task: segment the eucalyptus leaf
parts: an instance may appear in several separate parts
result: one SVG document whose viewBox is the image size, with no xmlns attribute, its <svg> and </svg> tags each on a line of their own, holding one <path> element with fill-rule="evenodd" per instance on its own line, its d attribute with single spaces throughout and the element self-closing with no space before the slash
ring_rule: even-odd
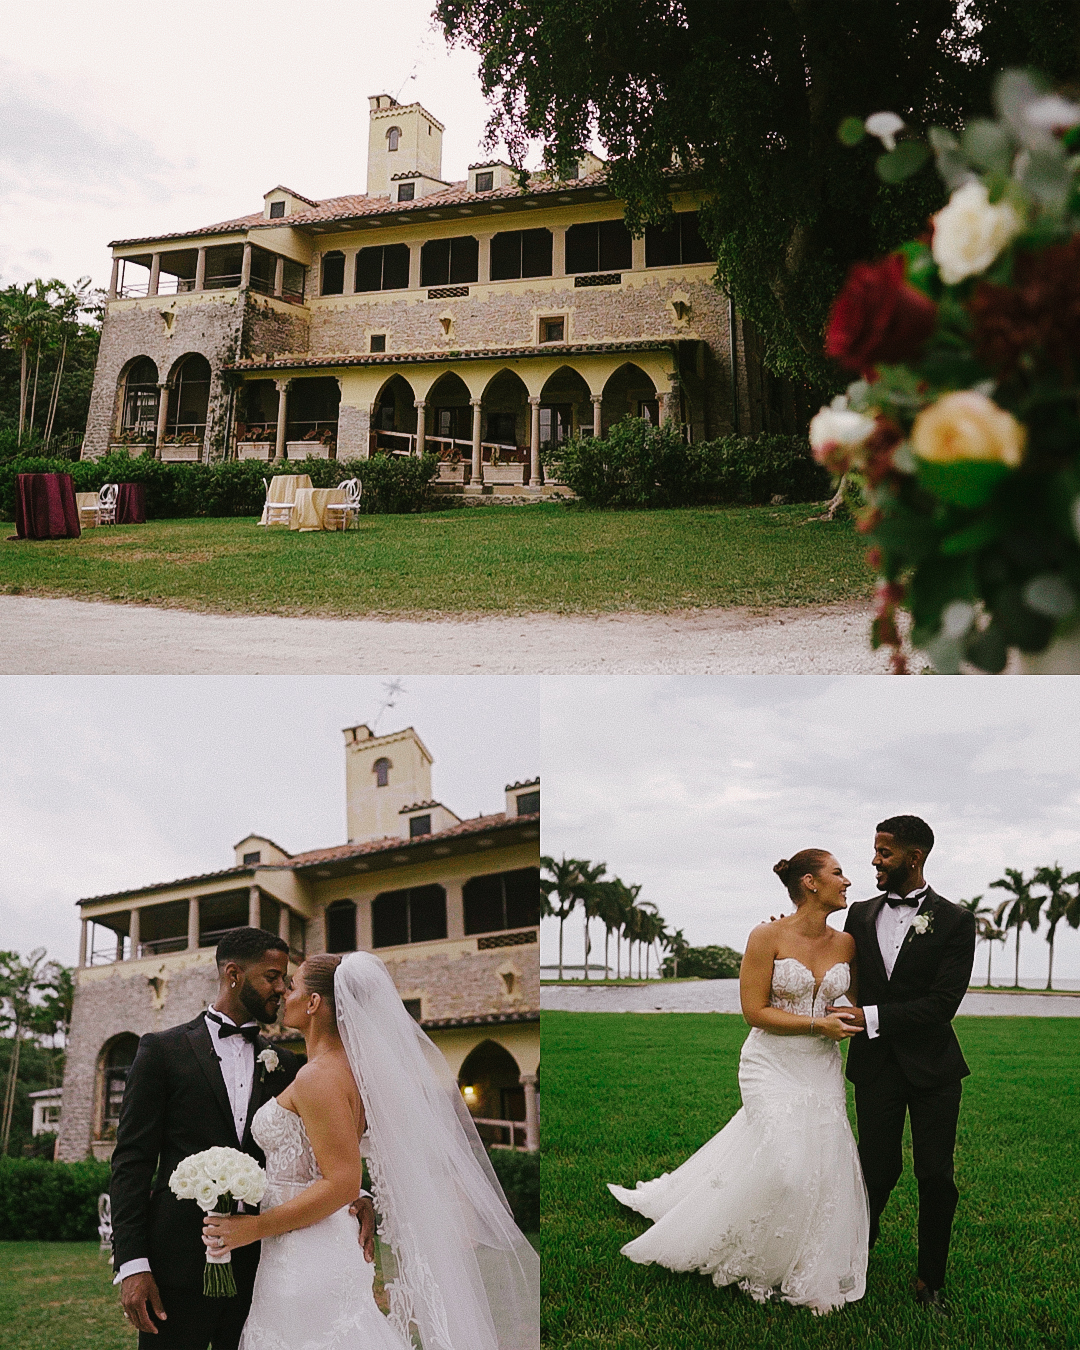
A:
<svg viewBox="0 0 1080 1350">
<path fill-rule="evenodd" d="M 1013 158 L 1014 144 L 1006 129 L 1000 123 L 987 119 L 975 119 L 965 128 L 961 140 L 962 151 L 970 162 L 981 169 L 995 171 L 1007 175 Z"/>
<path fill-rule="evenodd" d="M 963 652 L 960 641 L 939 634 L 927 645 L 926 652 L 936 672 L 942 675 L 952 675 L 959 674 L 959 666 Z"/>
<path fill-rule="evenodd" d="M 1023 600 L 1026 605 L 1037 613 L 1056 620 L 1065 618 L 1075 610 L 1077 601 L 1074 591 L 1060 575 L 1055 573 L 1046 573 L 1035 577 L 1028 581 L 1023 590 Z"/>
<path fill-rule="evenodd" d="M 923 143 L 918 141 L 901 141 L 894 150 L 878 158 L 875 165 L 876 172 L 884 183 L 895 184 L 904 181 L 922 168 L 929 158 L 929 151 Z"/>
</svg>

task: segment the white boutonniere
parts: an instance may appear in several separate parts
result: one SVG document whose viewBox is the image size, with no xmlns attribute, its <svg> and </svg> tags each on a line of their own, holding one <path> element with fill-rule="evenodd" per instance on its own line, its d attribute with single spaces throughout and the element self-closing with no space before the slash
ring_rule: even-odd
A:
<svg viewBox="0 0 1080 1350">
<path fill-rule="evenodd" d="M 278 1069 L 280 1061 L 276 1052 L 269 1048 L 262 1051 L 257 1057 L 257 1061 L 262 1068 L 262 1075 L 264 1079 L 267 1073 L 273 1073 Z"/>
<path fill-rule="evenodd" d="M 932 931 L 932 913 L 926 912 L 916 916 L 912 923 L 912 927 L 916 934 L 923 935 Z"/>
</svg>

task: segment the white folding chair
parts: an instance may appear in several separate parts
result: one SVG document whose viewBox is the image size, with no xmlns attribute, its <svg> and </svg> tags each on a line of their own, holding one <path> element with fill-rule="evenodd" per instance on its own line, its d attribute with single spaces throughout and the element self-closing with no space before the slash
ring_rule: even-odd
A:
<svg viewBox="0 0 1080 1350">
<path fill-rule="evenodd" d="M 118 485 L 113 483 L 103 485 L 99 493 L 98 503 L 95 513 L 97 525 L 116 524 Z"/>
<path fill-rule="evenodd" d="M 345 491 L 346 499 L 344 503 L 328 503 L 325 508 L 326 515 L 341 513 L 342 518 L 342 529 L 348 529 L 350 515 L 355 516 L 358 522 L 362 485 L 360 480 L 354 478 L 343 481 L 339 486 Z"/>
<path fill-rule="evenodd" d="M 263 478 L 264 486 L 266 490 L 266 498 L 264 512 L 264 524 L 268 526 L 277 523 L 291 525 L 293 502 L 271 502 L 270 497 L 270 489 L 267 479 Z"/>
<path fill-rule="evenodd" d="M 106 1252 L 112 1255 L 113 1239 L 113 1233 L 111 1215 L 111 1202 L 109 1193 L 100 1193 L 98 1200 L 98 1213 L 99 1221 L 98 1230 L 100 1242 L 99 1252 Z"/>
</svg>

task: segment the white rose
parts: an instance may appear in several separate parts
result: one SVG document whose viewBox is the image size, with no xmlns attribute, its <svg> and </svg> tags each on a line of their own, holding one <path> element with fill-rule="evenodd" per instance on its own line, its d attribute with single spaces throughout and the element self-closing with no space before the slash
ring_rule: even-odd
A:
<svg viewBox="0 0 1080 1350">
<path fill-rule="evenodd" d="M 849 409 L 845 395 L 838 395 L 830 405 L 824 407 L 810 420 L 809 435 L 811 448 L 816 452 L 836 443 L 851 450 L 864 443 L 875 430 L 875 419 Z"/>
<path fill-rule="evenodd" d="M 192 1199 L 195 1195 L 195 1175 L 193 1169 L 186 1167 L 186 1161 L 175 1169 L 170 1179 L 170 1188 L 177 1197 L 183 1199 Z"/>
<path fill-rule="evenodd" d="M 918 916 L 913 920 L 912 927 L 920 935 L 925 933 L 929 925 L 929 920 L 927 915 L 923 914 Z"/>
<path fill-rule="evenodd" d="M 265 1049 L 257 1057 L 258 1062 L 264 1066 L 265 1070 L 269 1073 L 275 1072 L 279 1066 L 279 1057 L 273 1049 Z"/>
<path fill-rule="evenodd" d="M 218 1185 L 214 1180 L 204 1179 L 195 1184 L 193 1197 L 201 1208 L 207 1212 L 212 1211 L 217 1202 L 220 1194 Z"/>
<path fill-rule="evenodd" d="M 990 205 L 987 187 L 979 180 L 964 183 L 953 192 L 947 205 L 933 217 L 934 226 L 932 252 L 944 282 L 950 286 L 984 271 L 1023 228 L 1023 220 L 1007 200 Z"/>
</svg>

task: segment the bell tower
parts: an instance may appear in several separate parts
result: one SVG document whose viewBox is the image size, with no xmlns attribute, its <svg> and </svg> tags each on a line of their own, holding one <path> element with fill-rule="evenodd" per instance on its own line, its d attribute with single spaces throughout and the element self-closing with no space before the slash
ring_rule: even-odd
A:
<svg viewBox="0 0 1080 1350">
<path fill-rule="evenodd" d="M 401 811 L 412 804 L 430 802 L 432 756 L 412 727 L 377 737 L 366 724 L 344 729 L 346 760 L 346 797 L 348 842 L 354 843 L 401 835 Z"/>
<path fill-rule="evenodd" d="M 444 127 L 418 103 L 400 105 L 388 93 L 370 96 L 369 139 L 367 169 L 367 196 L 390 196 L 393 201 L 415 199 L 447 186 L 441 178 L 442 139 Z"/>
</svg>

